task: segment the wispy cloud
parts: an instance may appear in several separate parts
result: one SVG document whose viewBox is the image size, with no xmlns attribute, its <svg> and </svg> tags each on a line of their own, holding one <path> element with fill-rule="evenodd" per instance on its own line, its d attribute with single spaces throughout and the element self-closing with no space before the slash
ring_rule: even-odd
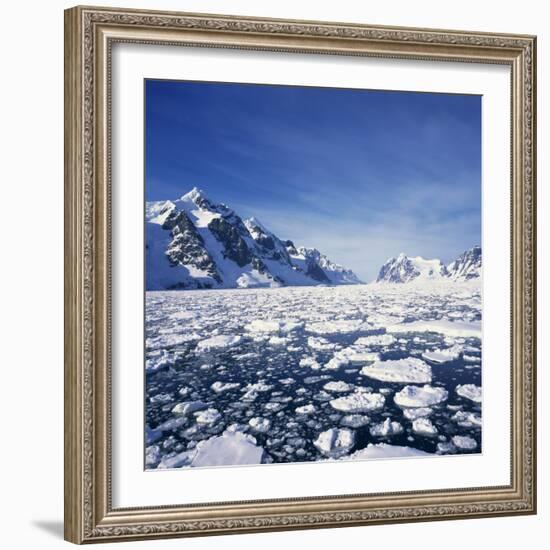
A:
<svg viewBox="0 0 550 550">
<path fill-rule="evenodd" d="M 172 198 L 198 184 L 215 200 L 225 202 L 245 216 L 255 215 L 282 238 L 291 238 L 297 243 L 318 248 L 332 259 L 353 269 L 366 280 L 373 279 L 384 260 L 401 252 L 449 261 L 462 251 L 480 242 L 481 226 L 480 137 L 481 105 L 479 97 L 290 87 L 163 82 L 148 82 L 147 92 L 146 193 L 150 200 Z"/>
</svg>

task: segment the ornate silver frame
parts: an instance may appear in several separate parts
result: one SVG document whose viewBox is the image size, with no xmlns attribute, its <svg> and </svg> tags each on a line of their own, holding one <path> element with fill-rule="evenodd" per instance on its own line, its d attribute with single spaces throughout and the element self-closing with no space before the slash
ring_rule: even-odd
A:
<svg viewBox="0 0 550 550">
<path fill-rule="evenodd" d="M 388 27 L 306 21 L 297 21 L 104 8 L 76 7 L 65 11 L 65 514 L 65 539 L 77 543 L 251 532 L 536 513 L 536 443 L 535 422 L 536 301 L 535 70 L 536 37 L 530 36 Z M 129 509 L 113 509 L 111 502 L 110 429 L 110 201 L 110 54 L 114 42 L 131 42 L 293 52 L 505 64 L 511 68 L 512 104 L 512 268 L 512 392 L 511 399 L 512 433 L 511 483 L 507 486 L 391 494 L 356 495 Z"/>
</svg>

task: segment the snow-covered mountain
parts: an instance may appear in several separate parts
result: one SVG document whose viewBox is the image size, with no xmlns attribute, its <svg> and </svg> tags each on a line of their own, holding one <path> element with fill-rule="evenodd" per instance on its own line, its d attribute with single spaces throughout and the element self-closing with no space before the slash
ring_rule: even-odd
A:
<svg viewBox="0 0 550 550">
<path fill-rule="evenodd" d="M 447 266 L 448 277 L 454 280 L 468 280 L 480 277 L 482 270 L 482 254 L 480 246 L 474 246 L 473 248 L 465 252 Z"/>
<path fill-rule="evenodd" d="M 395 258 L 390 258 L 381 268 L 376 282 L 397 283 L 440 281 L 462 281 L 474 279 L 481 277 L 482 262 L 481 247 L 476 246 L 463 253 L 455 260 L 446 266 L 438 259 L 427 260 L 421 257 L 411 257 L 401 254 Z"/>
<path fill-rule="evenodd" d="M 146 202 L 146 286 L 147 290 L 215 288 L 239 288 L 269 286 L 332 284 L 356 284 L 361 282 L 352 271 L 332 262 L 317 250 L 312 248 L 296 247 L 292 241 L 283 241 L 267 229 L 255 217 L 243 221 L 232 209 L 225 205 L 211 202 L 200 189 L 195 188 L 177 200 Z"/>
</svg>

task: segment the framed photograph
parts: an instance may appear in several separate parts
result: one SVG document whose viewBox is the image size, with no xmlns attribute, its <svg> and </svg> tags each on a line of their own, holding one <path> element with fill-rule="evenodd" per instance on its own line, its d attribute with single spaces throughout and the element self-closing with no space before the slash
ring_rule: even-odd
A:
<svg viewBox="0 0 550 550">
<path fill-rule="evenodd" d="M 527 514 L 536 512 L 535 415 L 535 37 L 531 36 L 99 8 L 77 7 L 65 11 L 65 538 L 76 543 Z"/>
</svg>

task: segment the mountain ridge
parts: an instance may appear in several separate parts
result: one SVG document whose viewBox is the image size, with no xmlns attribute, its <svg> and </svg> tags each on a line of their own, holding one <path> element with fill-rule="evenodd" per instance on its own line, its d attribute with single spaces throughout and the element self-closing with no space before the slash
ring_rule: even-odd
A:
<svg viewBox="0 0 550 550">
<path fill-rule="evenodd" d="M 362 282 L 352 271 L 335 263 L 315 248 L 296 247 L 292 241 L 279 238 L 254 217 L 244 220 L 233 210 L 224 204 L 212 202 L 201 189 L 195 188 L 175 200 L 147 202 L 145 210 L 146 232 L 146 290 L 260 287 L 357 284 Z"/>
<path fill-rule="evenodd" d="M 402 253 L 398 256 L 389 259 L 382 265 L 375 283 L 381 283 L 405 284 L 407 283 L 427 281 L 467 281 L 482 278 L 482 254 L 480 245 L 476 245 L 461 254 L 446 266 L 440 259 L 425 259 L 419 256 L 410 257 Z"/>
</svg>

